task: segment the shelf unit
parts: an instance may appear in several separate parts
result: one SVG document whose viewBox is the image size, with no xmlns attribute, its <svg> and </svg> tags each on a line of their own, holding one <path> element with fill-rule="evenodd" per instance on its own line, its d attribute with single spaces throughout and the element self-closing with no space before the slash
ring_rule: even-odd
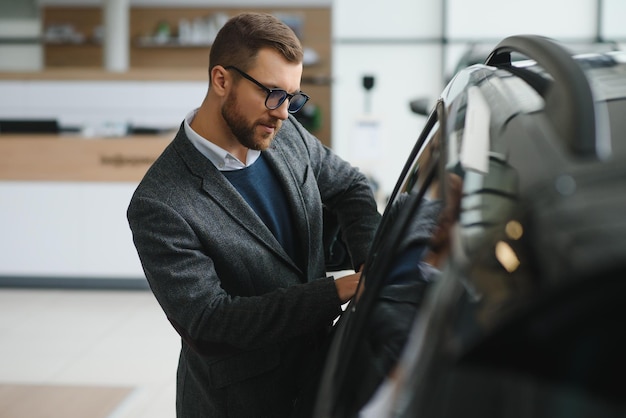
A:
<svg viewBox="0 0 626 418">
<path fill-rule="evenodd" d="M 172 77 L 176 77 L 176 73 L 191 68 L 207 69 L 210 44 L 182 44 L 174 42 L 181 19 L 191 20 L 220 13 L 232 16 L 251 8 L 197 8 L 173 7 L 131 7 L 129 21 L 129 55 L 130 70 L 159 68 L 170 71 Z M 255 11 L 266 12 L 278 15 L 297 16 L 303 22 L 300 36 L 304 47 L 313 50 L 319 58 L 318 62 L 303 69 L 302 89 L 312 98 L 308 106 L 317 106 L 319 110 L 320 127 L 310 129 L 325 145 L 331 145 L 331 114 L 330 110 L 331 98 L 331 7 L 302 7 L 254 8 Z M 103 68 L 103 47 L 97 35 L 103 21 L 102 7 L 54 6 L 43 6 L 42 11 L 42 20 L 44 31 L 51 25 L 71 24 L 80 33 L 84 35 L 85 42 L 79 43 L 44 42 L 44 65 L 45 69 L 80 68 Z M 172 29 L 172 41 L 163 43 L 147 42 L 154 35 L 158 25 L 166 22 Z M 182 73 L 180 79 L 184 80 Z"/>
</svg>

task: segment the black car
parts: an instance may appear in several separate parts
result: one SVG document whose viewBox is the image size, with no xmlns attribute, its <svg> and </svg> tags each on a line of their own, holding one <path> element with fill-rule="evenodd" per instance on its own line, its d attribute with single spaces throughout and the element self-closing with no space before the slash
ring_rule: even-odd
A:
<svg viewBox="0 0 626 418">
<path fill-rule="evenodd" d="M 357 292 L 337 324 L 317 394 L 314 411 L 315 418 L 364 417 L 622 417 L 626 415 L 626 149 L 626 54 L 620 51 L 575 55 L 556 41 L 532 34 L 505 38 L 492 51 L 485 63 L 459 71 L 442 93 L 410 155 L 388 203 Z M 526 59 L 511 61 L 511 54 L 523 55 Z"/>
<path fill-rule="evenodd" d="M 444 83 L 448 84 L 452 77 L 465 68 L 477 64 L 483 64 L 492 51 L 495 44 L 488 42 L 473 42 L 468 45 L 461 55 L 455 62 L 454 68 L 451 72 L 444 75 Z M 571 54 L 606 53 L 607 52 L 619 51 L 619 46 L 617 42 L 609 40 L 605 40 L 591 43 L 587 42 L 569 42 L 565 44 L 560 44 Z M 434 103 L 433 98 L 421 97 L 408 102 L 411 111 L 416 114 L 428 116 Z M 514 52 L 510 55 L 512 60 L 522 60 L 526 57 L 522 54 Z"/>
</svg>

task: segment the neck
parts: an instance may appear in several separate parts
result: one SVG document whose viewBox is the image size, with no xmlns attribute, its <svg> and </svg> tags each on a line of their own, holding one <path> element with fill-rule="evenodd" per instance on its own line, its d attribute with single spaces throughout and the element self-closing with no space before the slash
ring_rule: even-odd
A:
<svg viewBox="0 0 626 418">
<path fill-rule="evenodd" d="M 232 134 L 222 118 L 214 118 L 215 112 L 211 112 L 207 110 L 206 103 L 202 103 L 190 125 L 193 130 L 206 140 L 211 142 L 230 153 L 239 160 L 244 163 L 246 162 L 248 148 L 244 147 Z"/>
</svg>

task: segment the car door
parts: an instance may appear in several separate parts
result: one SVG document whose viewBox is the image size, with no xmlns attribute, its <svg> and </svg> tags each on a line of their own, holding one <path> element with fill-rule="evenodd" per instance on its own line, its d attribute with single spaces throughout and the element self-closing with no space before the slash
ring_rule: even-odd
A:
<svg viewBox="0 0 626 418">
<path fill-rule="evenodd" d="M 438 267 L 424 260 L 435 260 L 434 248 L 445 249 L 445 228 L 440 224 L 447 213 L 446 205 L 455 167 L 445 167 L 446 108 L 441 100 L 430 116 L 408 159 L 387 205 L 355 298 L 348 306 L 338 323 L 323 375 L 315 413 L 319 417 L 348 417 L 366 414 L 390 377 L 395 373 L 395 366 L 402 353 L 412 326 L 419 313 L 421 302 L 438 273 Z M 436 243 L 432 238 L 436 235 L 440 237 Z"/>
</svg>

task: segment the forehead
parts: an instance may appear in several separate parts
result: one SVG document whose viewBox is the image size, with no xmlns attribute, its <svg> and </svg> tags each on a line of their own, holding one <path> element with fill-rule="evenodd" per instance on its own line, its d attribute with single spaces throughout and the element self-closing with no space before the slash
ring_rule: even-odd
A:
<svg viewBox="0 0 626 418">
<path fill-rule="evenodd" d="M 249 68 L 248 73 L 271 88 L 281 88 L 290 91 L 296 91 L 299 89 L 302 72 L 302 62 L 294 63 L 288 61 L 278 52 L 272 49 L 265 48 L 260 50 L 251 67 Z"/>
</svg>

